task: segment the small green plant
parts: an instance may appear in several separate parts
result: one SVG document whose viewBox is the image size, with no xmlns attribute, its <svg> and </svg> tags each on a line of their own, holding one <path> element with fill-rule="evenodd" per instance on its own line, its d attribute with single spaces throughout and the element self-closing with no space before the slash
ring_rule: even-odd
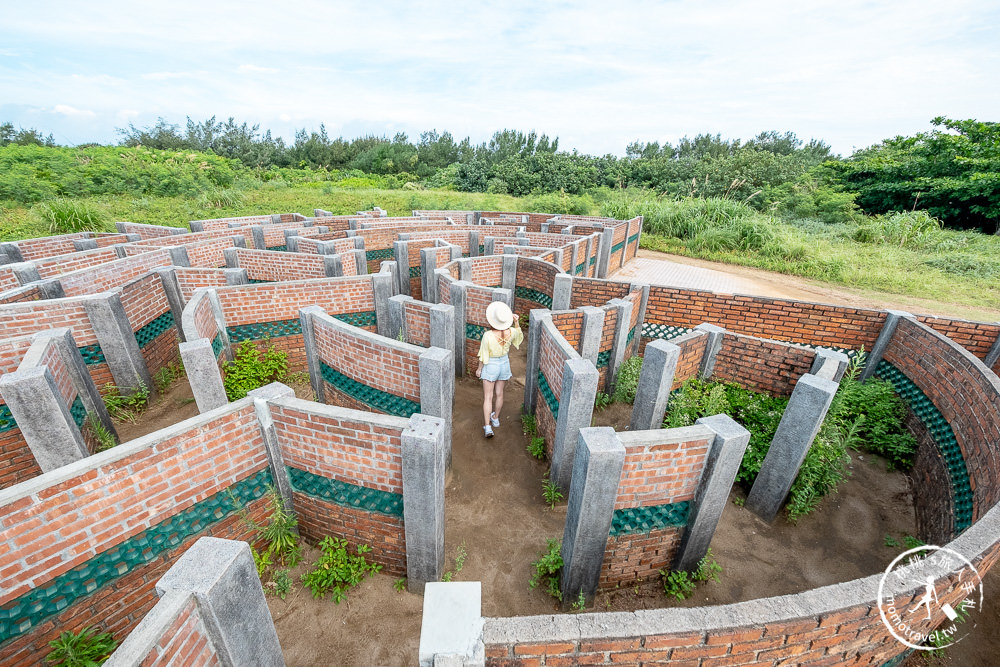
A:
<svg viewBox="0 0 1000 667">
<path fill-rule="evenodd" d="M 563 561 L 561 554 L 561 541 L 556 539 L 547 539 L 547 552 L 540 554 L 539 560 L 532 562 L 535 572 L 529 581 L 530 588 L 535 589 L 542 583 L 550 595 L 562 602 L 562 594 L 560 588 L 560 578 Z"/>
<path fill-rule="evenodd" d="M 251 391 L 275 381 L 282 381 L 286 377 L 288 365 L 286 352 L 275 347 L 268 343 L 262 353 L 251 339 L 246 339 L 240 343 L 234 354 L 234 360 L 224 365 L 224 385 L 227 397 L 231 402 L 245 397 Z"/>
<path fill-rule="evenodd" d="M 679 600 L 683 600 L 690 596 L 694 591 L 696 587 L 696 583 L 692 581 L 689 573 L 685 571 L 673 571 L 659 570 L 659 574 L 663 577 L 664 590 L 667 595 L 671 595 L 675 597 Z"/>
<path fill-rule="evenodd" d="M 521 415 L 522 428 L 524 435 L 533 436 L 537 433 L 537 422 L 534 415 L 526 414 Z"/>
<path fill-rule="evenodd" d="M 95 626 L 86 626 L 77 633 L 67 632 L 62 632 L 58 638 L 48 643 L 52 649 L 46 657 L 46 664 L 62 667 L 91 667 L 103 664 L 119 644 L 109 632 L 99 632 Z"/>
<path fill-rule="evenodd" d="M 372 549 L 367 545 L 357 545 L 356 554 L 349 554 L 347 541 L 343 539 L 327 536 L 319 544 L 321 554 L 313 570 L 302 575 L 302 582 L 312 593 L 314 598 L 321 599 L 331 592 L 334 602 L 338 604 L 345 599 L 349 589 L 357 585 L 367 576 L 373 576 L 382 569 L 381 565 L 368 562 L 364 556 Z"/>
<path fill-rule="evenodd" d="M 261 557 L 267 556 L 268 562 L 280 562 L 283 566 L 292 567 L 298 564 L 302 557 L 297 532 L 297 518 L 286 509 L 283 499 L 275 486 L 268 484 L 267 491 L 269 518 L 267 524 L 260 524 L 252 518 L 247 510 L 230 490 L 229 499 L 237 508 L 244 523 L 268 543 Z"/>
<path fill-rule="evenodd" d="M 900 546 L 899 541 L 895 539 L 892 535 L 887 533 L 884 538 L 884 543 L 886 547 L 895 548 Z"/>
<path fill-rule="evenodd" d="M 122 389 L 110 383 L 105 385 L 102 392 L 105 405 L 112 418 L 120 422 L 129 422 L 135 424 L 138 418 L 147 407 L 150 393 L 144 382 L 138 381 L 138 388 L 130 393 L 122 393 Z"/>
<path fill-rule="evenodd" d="M 540 460 L 544 459 L 545 455 L 545 441 L 543 437 L 537 436 L 531 438 L 529 443 L 526 448 L 529 454 L 534 458 Z"/>
<path fill-rule="evenodd" d="M 619 367 L 611 400 L 622 403 L 634 403 L 643 361 L 642 357 L 638 355 L 634 355 L 628 359 Z"/>
<path fill-rule="evenodd" d="M 602 410 L 608 407 L 612 402 L 611 396 L 606 393 L 598 391 L 595 397 L 595 402 L 594 406 L 596 410 Z"/>
<path fill-rule="evenodd" d="M 393 586 L 394 590 L 398 592 L 402 592 L 406 590 L 407 583 L 407 579 L 404 577 L 394 580 Z"/>
<path fill-rule="evenodd" d="M 921 546 L 925 546 L 925 543 L 919 539 L 913 536 L 906 534 L 903 539 L 903 544 L 907 550 L 914 549 Z"/>
<path fill-rule="evenodd" d="M 261 552 L 251 547 L 251 552 L 255 565 L 256 571 L 261 582 L 266 580 L 266 574 L 268 569 L 271 565 L 271 553 L 268 551 Z"/>
<path fill-rule="evenodd" d="M 445 572 L 442 576 L 441 581 L 444 582 L 451 582 L 453 578 L 453 572 L 449 570 Z"/>
<path fill-rule="evenodd" d="M 166 366 L 161 367 L 153 376 L 154 384 L 158 392 L 164 392 L 180 377 L 184 374 L 183 366 L 170 361 Z"/>
<path fill-rule="evenodd" d="M 556 483 L 549 479 L 547 472 L 542 481 L 542 485 L 543 497 L 546 503 L 553 509 L 557 503 L 564 499 L 564 495 Z"/>
<path fill-rule="evenodd" d="M 706 552 L 705 556 L 699 561 L 693 574 L 693 579 L 696 581 L 704 582 L 711 580 L 718 582 L 723 567 L 715 560 L 710 547 Z"/>
<path fill-rule="evenodd" d="M 571 609 L 574 611 L 583 611 L 586 606 L 586 599 L 582 588 L 576 601 L 571 604 Z"/>
<path fill-rule="evenodd" d="M 88 412 L 85 423 L 85 427 L 96 442 L 97 442 L 96 451 L 101 452 L 115 447 L 118 443 L 115 437 L 97 416 Z"/>
<path fill-rule="evenodd" d="M 735 496 L 732 501 L 735 506 L 741 507 L 745 506 L 746 499 L 741 496 Z"/>
<path fill-rule="evenodd" d="M 272 581 L 274 592 L 280 599 L 284 600 L 291 589 L 292 581 L 290 574 L 290 570 L 286 568 L 282 568 L 275 571 L 273 577 Z"/>
<path fill-rule="evenodd" d="M 455 573 L 457 574 L 461 572 L 468 554 L 464 542 L 457 547 L 455 561 L 454 559 L 455 569 Z"/>
</svg>

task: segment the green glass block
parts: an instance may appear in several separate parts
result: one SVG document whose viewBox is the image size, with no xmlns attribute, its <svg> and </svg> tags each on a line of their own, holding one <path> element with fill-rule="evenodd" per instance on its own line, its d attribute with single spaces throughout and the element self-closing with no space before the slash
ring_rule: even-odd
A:
<svg viewBox="0 0 1000 667">
<path fill-rule="evenodd" d="M 515 289 L 515 296 L 521 298 L 529 300 L 539 304 L 545 308 L 551 308 L 552 304 L 552 298 L 544 293 L 527 287 L 517 286 Z"/>
<path fill-rule="evenodd" d="M 596 256 L 592 256 L 589 260 L 589 264 L 592 266 L 596 264 L 597 259 Z"/>
<path fill-rule="evenodd" d="M 409 276 L 411 279 L 421 277 L 421 266 L 410 266 L 409 269 Z"/>
<path fill-rule="evenodd" d="M 403 517 L 403 499 L 401 494 L 394 493 L 365 487 L 318 475 L 297 468 L 286 466 L 294 490 L 341 506 L 354 508 L 397 517 Z"/>
<path fill-rule="evenodd" d="M 286 252 L 287 250 L 287 245 L 283 244 L 284 245 L 271 246 L 267 247 L 267 250 L 274 251 L 282 252 Z"/>
<path fill-rule="evenodd" d="M 481 243 L 478 248 L 478 252 L 479 256 L 484 256 L 485 254 L 485 246 Z"/>
<path fill-rule="evenodd" d="M 244 340 L 259 340 L 301 334 L 301 326 L 299 318 L 280 321 L 267 322 L 227 327 L 227 333 L 232 343 L 238 343 Z"/>
<path fill-rule="evenodd" d="M 275 281 L 263 279 L 258 279 L 250 278 L 252 279 L 248 279 L 248 284 L 264 284 L 266 283 L 277 282 Z"/>
<path fill-rule="evenodd" d="M 211 344 L 213 352 L 215 357 L 218 358 L 222 351 L 223 347 L 223 342 L 221 336 L 221 334 L 217 334 L 213 339 Z"/>
<path fill-rule="evenodd" d="M 629 331 L 627 335 L 627 344 L 631 344 L 634 339 L 635 334 L 636 330 L 637 327 L 632 327 Z"/>
<path fill-rule="evenodd" d="M 611 253 L 612 254 L 621 250 L 625 247 L 625 242 L 622 242 L 615 244 L 612 246 Z"/>
<path fill-rule="evenodd" d="M 543 373 L 539 370 L 538 377 L 538 383 L 539 389 L 552 415 L 554 420 L 558 420 L 559 402 L 555 395 Z"/>
<path fill-rule="evenodd" d="M 388 393 L 357 381 L 337 371 L 321 361 L 321 374 L 324 380 L 332 385 L 339 391 L 381 412 L 402 417 L 408 417 L 420 411 L 420 404 L 400 396 Z"/>
<path fill-rule="evenodd" d="M 909 649 L 881 664 L 880 667 L 900 667 L 908 659 L 915 649 Z"/>
<path fill-rule="evenodd" d="M 155 525 L 98 554 L 86 562 L 39 586 L 0 607 L 0 643 L 22 635 L 48 618 L 92 593 L 113 583 L 122 576 L 158 558 L 163 552 L 179 545 L 187 538 L 200 532 L 239 509 L 230 499 L 233 495 L 241 506 L 265 496 L 267 486 L 273 482 L 268 468 L 259 472 Z"/>
<path fill-rule="evenodd" d="M 482 326 L 467 323 L 465 326 L 465 334 L 467 339 L 476 340 L 481 340 L 487 329 Z"/>
<path fill-rule="evenodd" d="M 648 507 L 631 508 L 615 510 L 613 516 L 610 536 L 614 537 L 622 535 L 637 534 L 647 534 L 653 531 L 669 527 L 681 527 L 687 525 L 690 506 L 689 500 L 680 502 Z"/>
<path fill-rule="evenodd" d="M 692 328 L 673 326 L 643 322 L 642 327 L 642 337 L 655 338 L 667 340 L 678 337 L 693 331 Z"/>
<path fill-rule="evenodd" d="M 71 415 L 78 428 L 82 428 L 87 416 L 87 410 L 82 401 L 79 395 L 78 395 L 73 402 L 70 409 Z"/>
<path fill-rule="evenodd" d="M 896 392 L 910 407 L 927 429 L 943 458 L 950 478 L 956 534 L 960 534 L 972 524 L 973 494 L 967 467 L 956 437 L 947 420 L 940 412 L 929 397 L 904 373 L 886 360 L 881 360 L 876 367 L 874 375 L 892 383 Z"/>
<path fill-rule="evenodd" d="M 13 429 L 17 427 L 15 419 L 6 404 L 0 404 L 0 433 Z"/>
<path fill-rule="evenodd" d="M 466 252 L 463 252 L 462 255 L 463 258 L 468 258 L 471 256 L 470 253 Z"/>
<path fill-rule="evenodd" d="M 150 344 L 159 336 L 175 326 L 175 323 L 172 311 L 168 310 L 134 333 L 135 337 L 140 348 L 144 348 Z"/>
<path fill-rule="evenodd" d="M 596 367 L 599 368 L 608 367 L 611 353 L 610 349 L 598 353 Z"/>
<path fill-rule="evenodd" d="M 639 239 L 639 234 L 637 233 L 628 238 L 627 245 L 631 245 Z"/>
<path fill-rule="evenodd" d="M 575 275 L 579 275 L 583 274 L 586 268 L 586 262 L 582 262 L 582 263 L 577 264 L 575 271 Z"/>
<path fill-rule="evenodd" d="M 376 326 L 376 311 L 361 311 L 357 312 L 333 314 L 332 317 L 356 327 Z"/>
<path fill-rule="evenodd" d="M 78 347 L 86 365 L 92 365 L 104 363 L 106 360 L 100 346 L 96 344 Z"/>
<path fill-rule="evenodd" d="M 391 260 L 395 259 L 394 250 L 391 246 L 390 248 L 366 251 L 366 258 L 368 261 L 379 260 Z"/>
</svg>

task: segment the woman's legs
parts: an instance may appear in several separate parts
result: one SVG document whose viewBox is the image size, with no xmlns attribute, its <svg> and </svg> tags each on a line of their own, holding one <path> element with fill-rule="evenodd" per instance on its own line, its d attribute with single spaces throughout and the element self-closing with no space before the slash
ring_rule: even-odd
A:
<svg viewBox="0 0 1000 667">
<path fill-rule="evenodd" d="M 494 410 L 493 404 L 494 390 L 494 386 L 499 383 L 483 380 L 484 402 L 483 406 L 484 422 L 484 426 L 490 426 L 490 415 Z"/>
<path fill-rule="evenodd" d="M 497 420 L 499 420 L 501 411 L 503 406 L 504 389 L 506 382 L 505 380 L 499 380 L 495 383 L 492 412 L 494 413 Z"/>
</svg>

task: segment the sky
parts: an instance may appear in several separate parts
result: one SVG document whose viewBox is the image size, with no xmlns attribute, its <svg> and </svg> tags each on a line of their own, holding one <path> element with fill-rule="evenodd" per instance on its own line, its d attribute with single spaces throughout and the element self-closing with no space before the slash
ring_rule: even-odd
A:
<svg viewBox="0 0 1000 667">
<path fill-rule="evenodd" d="M 184 128 L 185 119 L 236 118 L 291 140 L 297 129 L 318 130 L 322 122 L 331 138 L 407 133 L 414 142 L 422 131 L 436 129 L 479 143 L 504 127 L 559 136 L 561 150 L 622 155 L 631 141 L 669 141 L 706 132 L 745 140 L 764 130 L 793 131 L 802 139 L 821 138 L 842 156 L 893 136 L 926 131 L 935 116 L 1000 122 L 1000 3 L 995 0 L 913 0 L 890 2 L 834 0 L 523 2 L 344 2 L 325 0 L 258 2 L 104 0 L 3 2 L 0 21 L 0 121 L 52 133 L 57 144 L 117 143 L 117 128 L 151 126 L 161 117 Z"/>
</svg>

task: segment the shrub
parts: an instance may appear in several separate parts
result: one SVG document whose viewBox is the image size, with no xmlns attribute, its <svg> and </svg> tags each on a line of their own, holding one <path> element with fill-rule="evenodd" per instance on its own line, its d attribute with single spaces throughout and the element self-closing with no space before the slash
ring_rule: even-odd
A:
<svg viewBox="0 0 1000 667">
<path fill-rule="evenodd" d="M 287 373 L 287 353 L 268 344 L 262 353 L 252 340 L 246 339 L 240 343 L 234 354 L 234 360 L 224 365 L 224 385 L 227 397 L 231 402 L 243 398 L 251 391 L 272 382 L 284 380 Z"/>
<path fill-rule="evenodd" d="M 148 388 L 140 380 L 139 388 L 128 394 L 122 394 L 121 389 L 114 385 L 110 384 L 105 385 L 102 392 L 105 405 L 111 417 L 118 421 L 127 421 L 134 424 L 147 406 L 150 393 Z"/>
<path fill-rule="evenodd" d="M 83 200 L 67 199 L 60 198 L 38 204 L 32 209 L 34 216 L 47 227 L 50 234 L 66 234 L 87 231 L 101 232 L 110 230 L 109 217 L 106 211 L 91 203 Z"/>
<path fill-rule="evenodd" d="M 698 582 L 705 582 L 709 580 L 719 581 L 719 575 L 722 571 L 722 567 L 718 564 L 713 555 L 711 549 L 708 549 L 704 557 L 698 562 L 694 571 L 690 573 L 682 570 L 675 571 L 659 570 L 665 593 L 674 596 L 679 600 L 683 600 L 690 596 L 696 589 Z"/>
<path fill-rule="evenodd" d="M 564 495 L 556 483 L 554 483 L 548 476 L 547 472 L 542 482 L 543 497 L 546 503 L 553 509 L 557 503 L 564 499 Z"/>
<path fill-rule="evenodd" d="M 521 415 L 522 428 L 524 435 L 534 436 L 537 431 L 537 421 L 534 415 L 526 414 Z"/>
<path fill-rule="evenodd" d="M 922 209 L 868 217 L 855 231 L 852 237 L 855 241 L 873 244 L 884 244 L 917 249 L 934 245 L 942 239 L 941 222 Z"/>
<path fill-rule="evenodd" d="M 62 632 L 59 637 L 48 644 L 52 649 L 46 657 L 46 664 L 64 667 L 90 667 L 102 664 L 117 647 L 118 643 L 109 632 L 99 632 L 95 626 L 87 626 L 76 633 Z"/>
<path fill-rule="evenodd" d="M 562 601 L 562 594 L 560 588 L 560 582 L 561 570 L 564 564 L 561 554 L 561 541 L 554 539 L 547 539 L 547 552 L 541 554 L 539 559 L 531 564 L 535 571 L 529 582 L 530 589 L 538 588 L 539 584 L 544 584 L 548 593 L 557 600 Z"/>
<path fill-rule="evenodd" d="M 638 355 L 631 356 L 619 367 L 615 385 L 611 398 L 614 402 L 627 403 L 634 403 L 643 361 L 642 357 Z"/>
<path fill-rule="evenodd" d="M 85 427 L 93 438 L 97 441 L 97 446 L 96 451 L 101 452 L 115 447 L 118 443 L 115 437 L 110 431 L 96 415 L 89 413 L 86 418 L 85 423 Z"/>
<path fill-rule="evenodd" d="M 530 441 L 526 448 L 529 454 L 535 459 L 542 460 L 545 456 L 545 441 L 543 437 L 535 436 Z"/>
<path fill-rule="evenodd" d="M 321 554 L 312 571 L 302 575 L 302 582 L 312 593 L 315 599 L 322 599 L 327 593 L 331 593 L 335 604 L 344 600 L 349 589 L 359 584 L 366 576 L 370 577 L 381 570 L 382 565 L 366 561 L 365 554 L 371 551 L 371 546 L 358 544 L 356 556 L 347 551 L 348 541 L 326 535 L 319 545 Z"/>
</svg>

